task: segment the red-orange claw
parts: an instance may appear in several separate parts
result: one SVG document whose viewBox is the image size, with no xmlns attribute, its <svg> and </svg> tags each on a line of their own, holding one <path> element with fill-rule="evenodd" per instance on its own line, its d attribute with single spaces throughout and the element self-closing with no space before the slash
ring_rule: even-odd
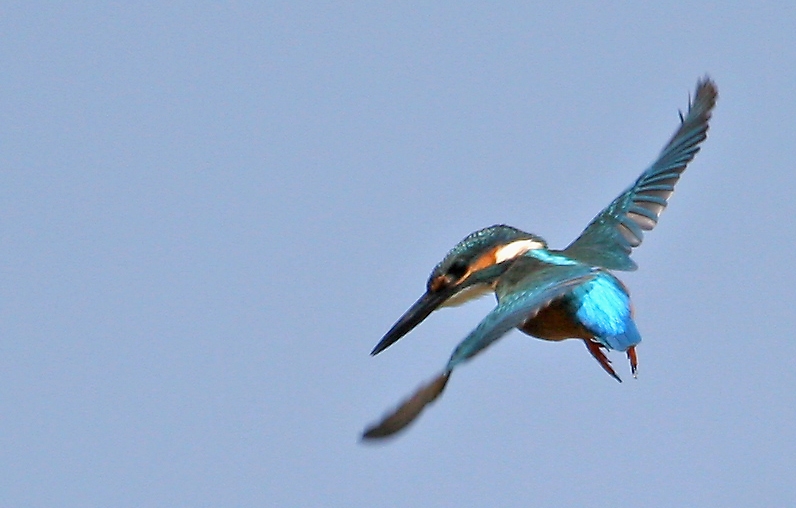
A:
<svg viewBox="0 0 796 508">
<path fill-rule="evenodd" d="M 621 378 L 616 374 L 610 363 L 610 359 L 605 355 L 601 349 L 602 345 L 597 342 L 588 339 L 584 339 L 584 342 L 588 350 L 591 354 L 598 362 L 606 372 L 619 382 L 622 382 Z"/>
<path fill-rule="evenodd" d="M 637 372 L 638 364 L 637 355 L 635 350 L 635 346 L 631 346 L 631 347 L 627 349 L 627 356 L 629 360 L 633 377 L 637 379 Z"/>
</svg>

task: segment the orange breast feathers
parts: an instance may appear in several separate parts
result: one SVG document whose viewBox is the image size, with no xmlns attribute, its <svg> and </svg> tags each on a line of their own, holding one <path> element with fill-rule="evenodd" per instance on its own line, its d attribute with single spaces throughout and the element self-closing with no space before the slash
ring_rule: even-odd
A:
<svg viewBox="0 0 796 508">
<path fill-rule="evenodd" d="M 574 317 L 568 310 L 567 307 L 562 300 L 552 302 L 549 306 L 544 308 L 534 317 L 524 322 L 519 328 L 525 333 L 544 340 L 555 341 L 559 341 L 570 338 L 589 339 L 594 338 L 593 334 L 584 328 Z"/>
</svg>

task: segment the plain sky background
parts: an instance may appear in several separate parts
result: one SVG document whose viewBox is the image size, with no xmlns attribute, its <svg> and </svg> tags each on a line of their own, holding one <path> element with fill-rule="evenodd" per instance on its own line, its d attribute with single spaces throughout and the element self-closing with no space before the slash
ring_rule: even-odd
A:
<svg viewBox="0 0 796 508">
<path fill-rule="evenodd" d="M 557 507 L 796 506 L 796 318 L 794 314 L 796 223 L 796 3 L 787 2 L 498 2 L 377 3 L 371 2 L 119 2 L 75 3 L 13 1 L 0 10 L 0 507 Z M 455 345 L 495 305 L 492 297 L 439 313 L 376 359 L 367 354 L 387 329 L 423 291 L 429 271 L 456 242 L 475 229 L 502 222 L 539 234 L 561 249 L 653 160 L 675 129 L 699 76 L 715 78 L 720 95 L 708 139 L 681 181 L 658 227 L 634 254 L 641 270 L 620 276 L 631 288 L 641 335 L 639 380 L 631 379 L 623 354 L 612 354 L 622 385 L 605 375 L 580 342 L 544 343 L 514 332 L 456 373 L 442 398 L 400 437 L 376 446 L 358 442 L 360 432 L 441 368 Z"/>
</svg>

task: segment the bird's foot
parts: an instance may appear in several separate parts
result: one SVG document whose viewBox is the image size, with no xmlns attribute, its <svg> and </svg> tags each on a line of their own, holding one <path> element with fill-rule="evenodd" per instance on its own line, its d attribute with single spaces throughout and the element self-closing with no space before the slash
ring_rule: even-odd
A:
<svg viewBox="0 0 796 508">
<path fill-rule="evenodd" d="M 621 378 L 617 375 L 611 366 L 610 361 L 601 349 L 603 346 L 599 343 L 588 339 L 584 339 L 587 348 L 590 353 L 598 362 L 606 372 L 619 382 L 622 382 Z"/>
<path fill-rule="evenodd" d="M 634 345 L 628 348 L 626 353 L 629 360 L 633 377 L 635 378 L 639 377 L 637 375 L 638 362 L 636 353 Z"/>
</svg>

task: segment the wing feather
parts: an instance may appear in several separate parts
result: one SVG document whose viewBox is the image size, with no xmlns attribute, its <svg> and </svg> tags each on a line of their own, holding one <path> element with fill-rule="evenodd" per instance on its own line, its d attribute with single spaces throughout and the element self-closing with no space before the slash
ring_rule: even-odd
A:
<svg viewBox="0 0 796 508">
<path fill-rule="evenodd" d="M 681 115 L 681 125 L 653 164 L 639 177 L 635 183 L 619 196 L 598 215 L 592 221 L 577 239 L 563 251 L 566 255 L 595 266 L 618 270 L 633 270 L 637 267 L 630 257 L 631 251 L 643 242 L 643 231 L 652 230 L 656 225 L 681 174 L 700 149 L 700 143 L 706 139 L 710 117 L 718 95 L 716 86 L 708 77 L 698 83 L 694 100 L 690 103 L 686 116 Z"/>
<path fill-rule="evenodd" d="M 499 303 L 457 347 L 452 354 L 446 367 L 446 371 L 450 372 L 458 365 L 468 360 L 529 318 L 535 315 L 553 300 L 562 296 L 573 288 L 595 277 L 597 272 L 590 267 L 579 264 L 573 265 L 550 265 L 530 273 L 511 288 L 510 292 L 498 286 Z"/>
</svg>

